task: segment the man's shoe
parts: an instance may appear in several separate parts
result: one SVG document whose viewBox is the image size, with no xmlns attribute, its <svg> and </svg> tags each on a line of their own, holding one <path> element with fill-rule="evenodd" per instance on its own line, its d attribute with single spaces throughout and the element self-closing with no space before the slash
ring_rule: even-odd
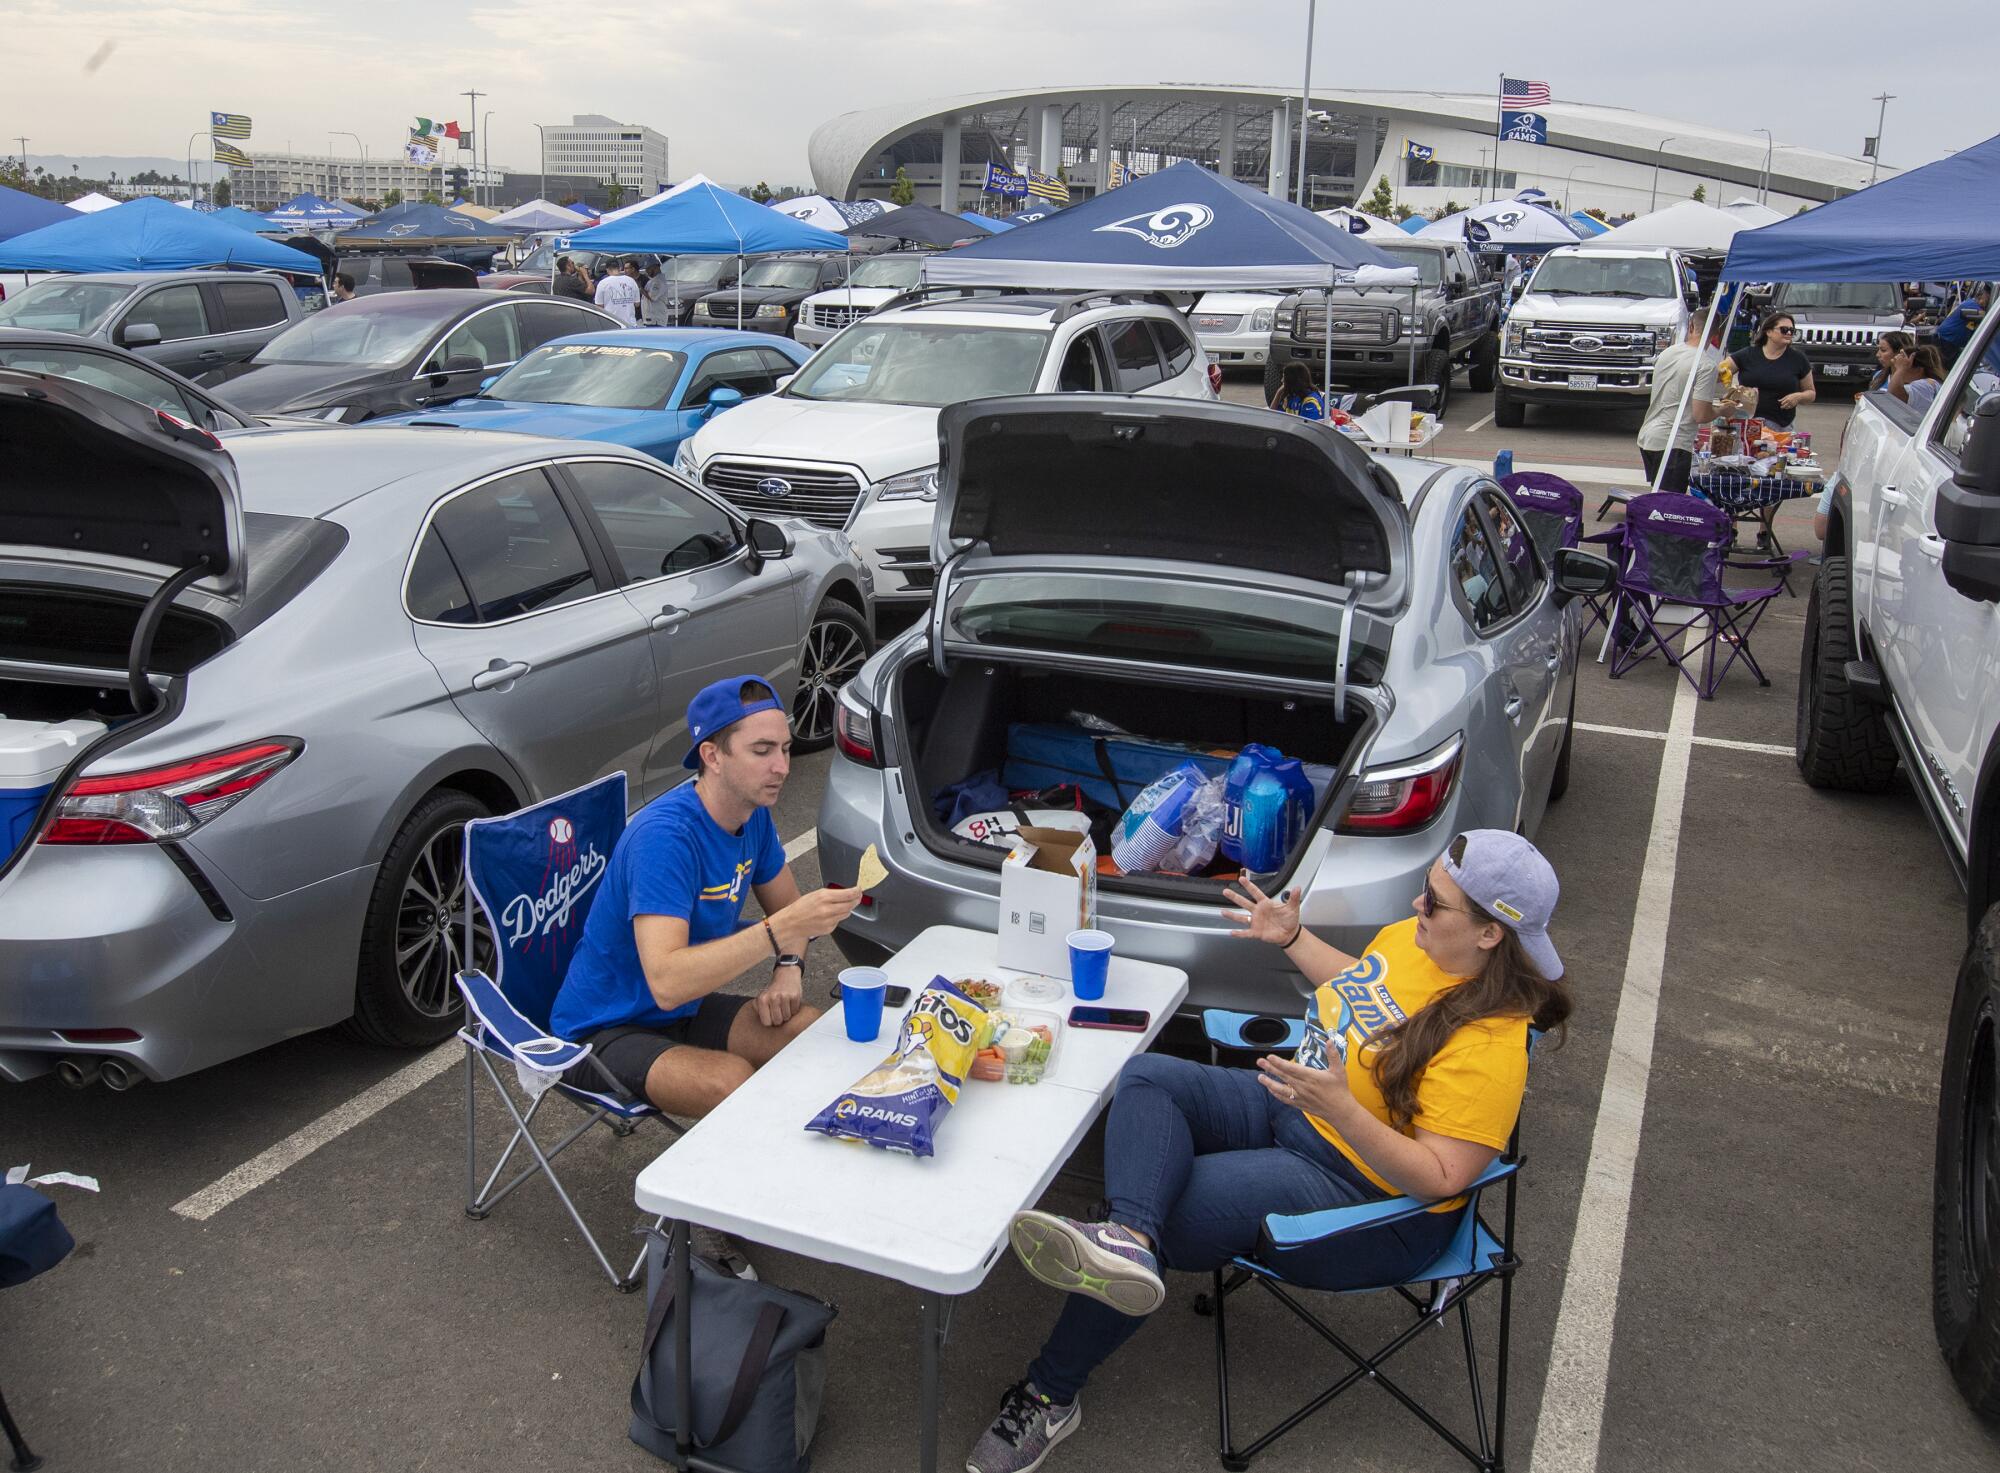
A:
<svg viewBox="0 0 2000 1473">
<path fill-rule="evenodd" d="M 758 1281 L 757 1273 L 734 1240 L 717 1230 L 696 1225 L 692 1230 L 692 1249 L 695 1254 L 709 1260 L 735 1278 L 747 1281 Z"/>
<path fill-rule="evenodd" d="M 1009 1387 L 1005 1393 L 999 1413 L 971 1451 L 966 1464 L 967 1473 L 1029 1473 L 1041 1467 L 1054 1445 L 1081 1425 L 1080 1399 L 1063 1406 L 1052 1402 L 1024 1380 Z"/>
<path fill-rule="evenodd" d="M 1130 1317 L 1145 1316 L 1159 1307 L 1166 1298 L 1155 1255 L 1141 1245 L 1124 1226 L 1110 1222 L 1082 1222 L 1034 1210 L 1016 1213 L 1010 1228 L 1011 1243 L 1026 1269 L 1042 1282 L 1066 1292 L 1083 1293 Z"/>
</svg>

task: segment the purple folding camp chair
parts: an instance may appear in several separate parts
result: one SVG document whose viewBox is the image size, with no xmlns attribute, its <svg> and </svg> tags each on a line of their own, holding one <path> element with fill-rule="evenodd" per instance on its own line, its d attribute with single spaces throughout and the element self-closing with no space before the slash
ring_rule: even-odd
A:
<svg viewBox="0 0 2000 1473">
<path fill-rule="evenodd" d="M 1504 476 L 1499 482 L 1520 513 L 1522 520 L 1547 566 L 1553 567 L 1558 550 L 1577 547 L 1584 541 L 1609 541 L 1608 534 L 1584 537 L 1584 494 L 1562 477 L 1543 472 L 1523 471 Z M 1584 597 L 1585 621 L 1581 634 L 1583 638 L 1609 619 L 1614 594 Z"/>
<path fill-rule="evenodd" d="M 1623 530 L 1624 557 L 1618 587 L 1621 624 L 1616 631 L 1610 675 L 1615 679 L 1657 653 L 1689 680 L 1701 699 L 1711 699 L 1730 667 L 1741 657 L 1763 687 L 1771 684 L 1750 652 L 1749 640 L 1770 599 L 1780 591 L 1780 584 L 1748 589 L 1729 589 L 1722 583 L 1726 569 L 1770 570 L 1789 565 L 1789 559 L 1736 559 L 1728 556 L 1732 526 L 1730 515 L 1711 504 L 1683 493 L 1656 493 L 1636 498 L 1629 504 Z M 1694 639 L 1695 622 L 1682 626 L 1661 619 L 1666 605 L 1697 609 L 1705 615 L 1706 633 Z M 1689 669 L 1696 653 L 1702 655 L 1699 678 Z M 1719 668 L 1715 657 L 1718 646 L 1728 648 Z M 1686 638 L 1695 641 L 1676 651 L 1675 642 Z"/>
</svg>

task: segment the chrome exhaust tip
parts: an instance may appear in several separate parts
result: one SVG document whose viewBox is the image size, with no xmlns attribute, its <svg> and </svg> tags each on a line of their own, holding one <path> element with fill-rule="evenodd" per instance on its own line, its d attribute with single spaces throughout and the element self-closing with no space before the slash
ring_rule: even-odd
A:
<svg viewBox="0 0 2000 1473">
<path fill-rule="evenodd" d="M 99 1067 L 99 1075 L 106 1086 L 112 1090 L 122 1092 L 133 1088 L 145 1081 L 146 1076 L 128 1063 L 118 1059 L 105 1059 Z"/>
<path fill-rule="evenodd" d="M 86 1056 L 72 1056 L 63 1058 L 57 1065 L 56 1072 L 62 1083 L 73 1089 L 84 1089 L 99 1081 L 101 1073 L 101 1065 L 98 1059 Z"/>
</svg>

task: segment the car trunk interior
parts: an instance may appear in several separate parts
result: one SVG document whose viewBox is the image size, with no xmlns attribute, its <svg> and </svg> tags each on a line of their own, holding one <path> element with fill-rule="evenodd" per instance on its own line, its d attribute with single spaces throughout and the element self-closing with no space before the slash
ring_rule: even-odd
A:
<svg viewBox="0 0 2000 1473">
<path fill-rule="evenodd" d="M 948 678 L 919 656 L 898 672 L 900 727 L 908 749 L 900 753 L 916 822 L 927 848 L 960 862 L 998 869 L 1006 850 L 955 836 L 934 802 L 937 793 L 985 771 L 1007 772 L 1010 732 L 1025 726 L 1068 728 L 1096 734 L 1114 731 L 1212 754 L 1230 754 L 1254 741 L 1304 761 L 1314 789 L 1314 814 L 1279 873 L 1288 875 L 1314 832 L 1325 824 L 1349 787 L 1344 760 L 1375 719 L 1365 702 L 1351 698 L 1346 717 L 1336 716 L 1331 698 L 1282 693 L 1260 694 L 1111 678 L 968 657 L 955 663 Z M 1098 811 L 1099 888 L 1185 898 L 1218 896 L 1238 867 L 1220 856 L 1201 874 L 1121 874 L 1109 865 L 1102 810 Z M 1120 794 L 1127 803 L 1145 782 L 1174 768 L 1184 754 L 1165 751 L 1156 772 L 1134 785 L 1129 772 L 1121 773 Z"/>
</svg>

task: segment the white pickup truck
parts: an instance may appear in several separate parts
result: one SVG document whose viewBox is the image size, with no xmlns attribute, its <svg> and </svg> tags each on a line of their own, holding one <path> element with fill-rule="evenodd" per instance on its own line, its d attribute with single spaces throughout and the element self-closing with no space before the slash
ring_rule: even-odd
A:
<svg viewBox="0 0 2000 1473">
<path fill-rule="evenodd" d="M 1891 784 L 1900 758 L 1965 887 L 1969 940 L 1950 1011 L 1938 1113 L 1933 1228 L 1934 1322 L 1944 1356 L 1967 1399 L 1987 1417 L 2000 1416 L 2000 341 L 2000 314 L 1994 314 L 1955 364 L 1932 401 L 1917 408 L 1880 391 L 1860 396 L 1844 436 L 1823 559 L 1807 609 L 1795 746 L 1799 768 L 1811 786 L 1880 792 Z"/>
</svg>

